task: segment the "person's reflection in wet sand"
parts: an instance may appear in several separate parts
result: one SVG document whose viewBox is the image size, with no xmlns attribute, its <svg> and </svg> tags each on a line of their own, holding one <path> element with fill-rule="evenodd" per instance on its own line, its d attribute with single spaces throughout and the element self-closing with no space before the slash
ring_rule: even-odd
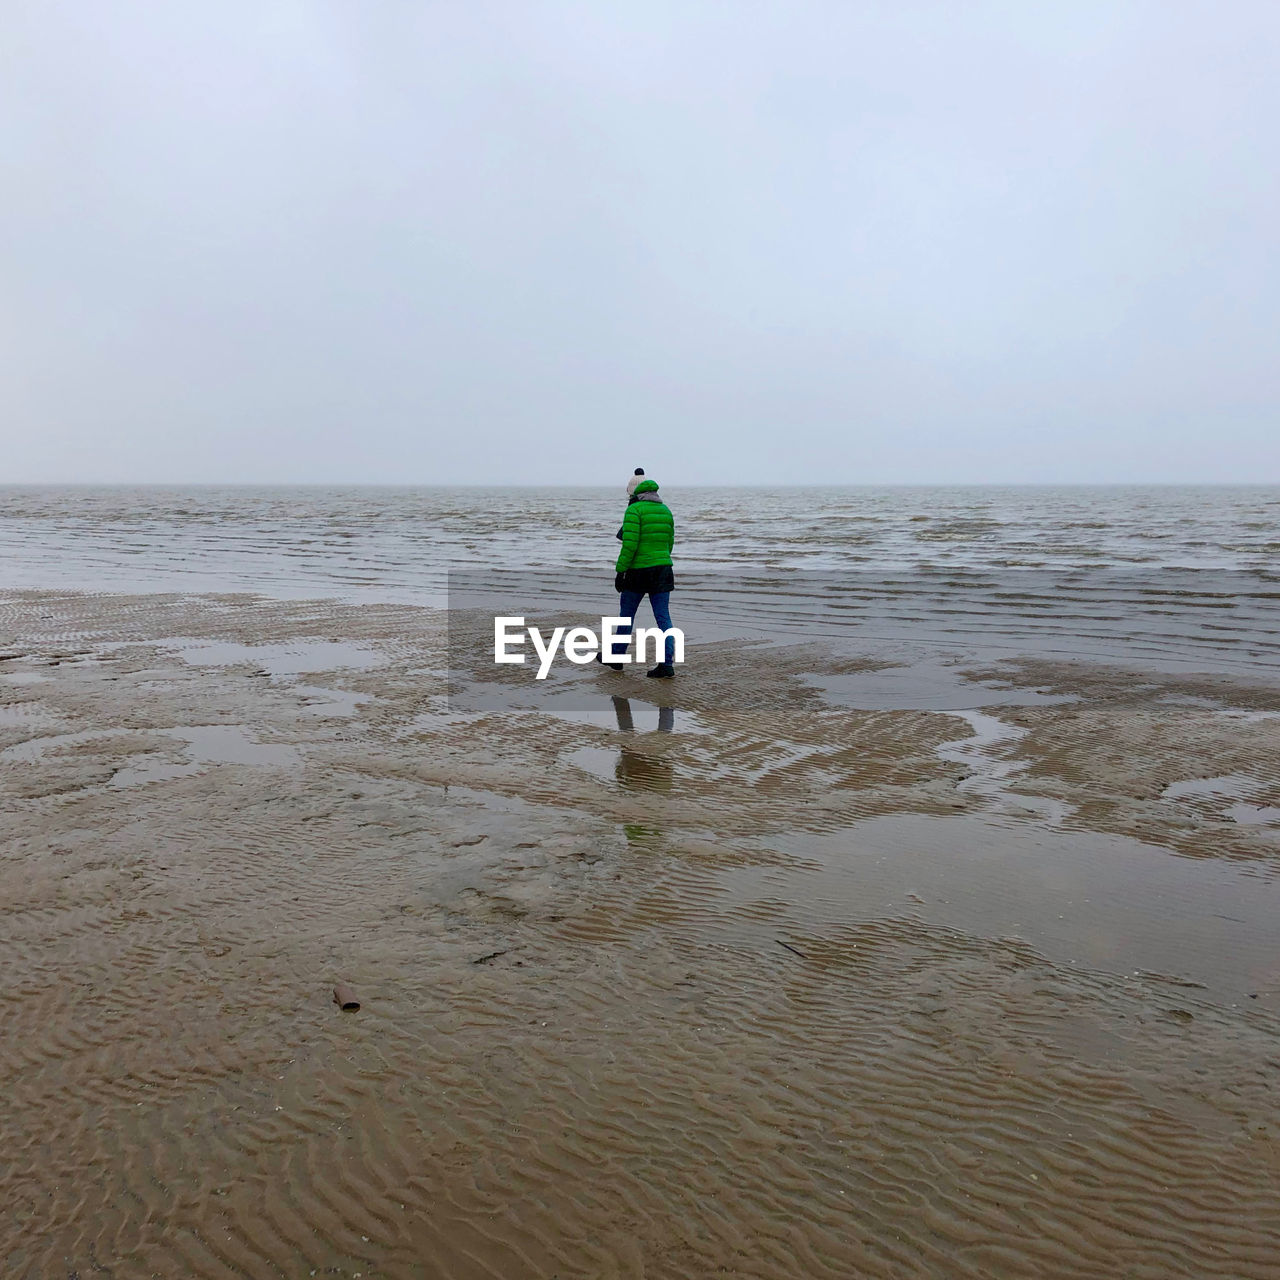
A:
<svg viewBox="0 0 1280 1280">
<path fill-rule="evenodd" d="M 621 744 L 615 774 L 618 784 L 626 788 L 656 791 L 670 791 L 674 783 L 674 765 L 662 756 L 639 751 Z M 619 731 L 625 734 L 635 733 L 635 724 L 629 700 L 616 694 L 612 699 Z M 658 731 L 668 733 L 674 730 L 674 708 L 662 706 L 658 708 Z"/>
</svg>

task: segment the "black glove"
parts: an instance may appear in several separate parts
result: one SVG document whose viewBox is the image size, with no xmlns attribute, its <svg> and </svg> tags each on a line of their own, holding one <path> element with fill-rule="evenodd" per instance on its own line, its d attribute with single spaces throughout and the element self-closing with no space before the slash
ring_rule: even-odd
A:
<svg viewBox="0 0 1280 1280">
<path fill-rule="evenodd" d="M 626 576 L 624 571 L 620 571 L 615 574 L 615 590 L 619 593 L 625 590 L 625 578 Z"/>
</svg>

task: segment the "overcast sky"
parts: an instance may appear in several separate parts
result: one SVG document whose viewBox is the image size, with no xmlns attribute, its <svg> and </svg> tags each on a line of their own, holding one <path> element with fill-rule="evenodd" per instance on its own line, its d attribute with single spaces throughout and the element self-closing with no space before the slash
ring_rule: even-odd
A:
<svg viewBox="0 0 1280 1280">
<path fill-rule="evenodd" d="M 1280 4 L 1275 0 L 1087 0 L 593 1 L 588 3 L 380 0 L 151 0 L 2 0 L 0 17 L 0 478 L 16 481 L 317 481 L 615 483 L 639 462 L 674 483 L 1280 480 Z"/>
</svg>

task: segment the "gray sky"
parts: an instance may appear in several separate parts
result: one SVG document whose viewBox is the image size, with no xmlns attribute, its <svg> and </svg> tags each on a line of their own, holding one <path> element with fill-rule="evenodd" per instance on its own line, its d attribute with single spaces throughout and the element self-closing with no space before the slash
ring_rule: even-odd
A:
<svg viewBox="0 0 1280 1280">
<path fill-rule="evenodd" d="M 616 483 L 638 462 L 673 483 L 1280 480 L 1280 4 L 1273 0 L 1009 0 L 515 2 L 4 0 L 0 7 L 0 478 L 16 481 L 334 481 Z"/>
</svg>

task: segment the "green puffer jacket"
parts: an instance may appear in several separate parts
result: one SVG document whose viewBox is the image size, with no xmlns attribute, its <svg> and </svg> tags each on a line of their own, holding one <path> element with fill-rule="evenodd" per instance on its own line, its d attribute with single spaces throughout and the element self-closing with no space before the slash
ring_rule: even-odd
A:
<svg viewBox="0 0 1280 1280">
<path fill-rule="evenodd" d="M 674 542 L 674 521 L 670 509 L 656 497 L 658 485 L 650 480 L 645 480 L 635 487 L 636 499 L 626 508 L 622 528 L 622 546 L 616 564 L 616 572 L 672 564 L 671 552 Z M 656 495 L 649 499 L 648 494 Z"/>
</svg>

